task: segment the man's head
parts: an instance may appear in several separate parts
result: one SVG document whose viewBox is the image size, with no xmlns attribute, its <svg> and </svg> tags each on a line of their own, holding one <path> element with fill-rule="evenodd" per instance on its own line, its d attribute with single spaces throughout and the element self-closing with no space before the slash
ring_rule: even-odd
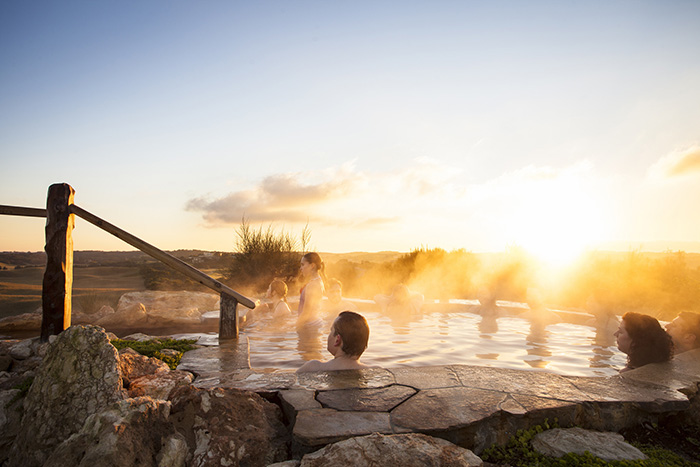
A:
<svg viewBox="0 0 700 467">
<path fill-rule="evenodd" d="M 700 314 L 689 312 L 681 312 L 675 319 L 666 326 L 666 330 L 672 337 L 677 354 L 693 349 L 700 348 Z"/>
<path fill-rule="evenodd" d="M 345 355 L 350 357 L 359 358 L 367 347 L 369 336 L 369 327 L 365 318 L 361 315 L 357 313 L 349 311 L 342 311 L 335 320 L 331 328 L 328 339 L 328 349 L 331 354 L 336 355 L 336 350 L 340 349 Z"/>
</svg>

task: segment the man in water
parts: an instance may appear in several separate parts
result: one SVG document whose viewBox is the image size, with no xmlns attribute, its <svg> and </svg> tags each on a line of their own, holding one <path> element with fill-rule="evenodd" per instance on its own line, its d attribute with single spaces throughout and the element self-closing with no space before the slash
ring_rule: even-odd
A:
<svg viewBox="0 0 700 467">
<path fill-rule="evenodd" d="M 328 300 L 323 302 L 323 308 L 324 314 L 328 319 L 336 315 L 340 312 L 345 310 L 350 311 L 356 311 L 357 307 L 352 303 L 342 298 L 342 283 L 337 279 L 333 278 L 328 280 L 326 292 Z"/>
<path fill-rule="evenodd" d="M 676 354 L 699 348 L 700 348 L 700 314 L 689 312 L 681 312 L 675 319 L 666 325 L 666 329 L 668 333 L 672 338 Z"/>
<path fill-rule="evenodd" d="M 366 348 L 369 337 L 369 327 L 365 318 L 360 314 L 349 311 L 343 311 L 338 315 L 330 329 L 327 341 L 327 349 L 334 357 L 331 361 L 323 362 L 312 360 L 307 362 L 299 368 L 296 372 L 329 371 L 367 368 L 367 365 L 360 362 L 360 357 Z"/>
</svg>

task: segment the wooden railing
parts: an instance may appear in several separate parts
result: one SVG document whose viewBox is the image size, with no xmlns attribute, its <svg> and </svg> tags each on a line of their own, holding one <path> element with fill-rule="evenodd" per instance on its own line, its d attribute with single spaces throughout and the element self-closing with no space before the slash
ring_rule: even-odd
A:
<svg viewBox="0 0 700 467">
<path fill-rule="evenodd" d="M 50 335 L 57 334 L 70 326 L 71 318 L 72 273 L 73 257 L 72 231 L 74 224 L 74 215 L 79 217 L 102 229 L 201 284 L 219 293 L 220 299 L 219 339 L 238 339 L 238 324 L 237 307 L 239 303 L 252 310 L 256 303 L 192 266 L 79 207 L 73 203 L 74 189 L 66 183 L 50 185 L 48 193 L 46 209 L 0 205 L 0 214 L 46 218 L 46 245 L 47 263 L 42 286 L 42 313 L 41 340 L 46 341 Z"/>
</svg>

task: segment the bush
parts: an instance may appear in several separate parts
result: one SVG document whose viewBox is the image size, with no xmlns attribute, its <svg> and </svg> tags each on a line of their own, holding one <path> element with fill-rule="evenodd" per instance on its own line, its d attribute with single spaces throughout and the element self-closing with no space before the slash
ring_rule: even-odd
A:
<svg viewBox="0 0 700 467">
<path fill-rule="evenodd" d="M 297 275 L 302 254 L 298 250 L 304 251 L 308 243 L 310 234 L 308 228 L 304 228 L 300 241 L 290 234 L 283 231 L 277 233 L 270 224 L 266 229 L 262 225 L 256 230 L 243 218 L 237 232 L 238 238 L 230 269 L 227 278 L 227 282 L 250 286 L 258 292 L 264 291 L 274 278 L 280 278 L 288 282 L 293 281 Z"/>
</svg>

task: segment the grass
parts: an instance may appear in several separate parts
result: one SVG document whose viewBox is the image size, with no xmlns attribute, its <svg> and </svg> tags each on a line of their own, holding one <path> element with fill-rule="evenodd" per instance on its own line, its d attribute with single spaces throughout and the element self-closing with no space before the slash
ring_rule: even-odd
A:
<svg viewBox="0 0 700 467">
<path fill-rule="evenodd" d="M 131 348 L 140 354 L 149 357 L 155 357 L 165 362 L 173 370 L 176 368 L 180 361 L 183 353 L 196 348 L 195 343 L 197 339 L 185 339 L 181 340 L 169 339 L 154 339 L 146 341 L 140 341 L 116 339 L 111 341 L 112 345 L 119 350 L 125 348 Z M 178 351 L 178 355 L 171 357 L 160 352 L 165 349 L 170 349 Z"/>
<path fill-rule="evenodd" d="M 486 462 L 517 467 L 563 467 L 567 466 L 584 467 L 601 467 L 605 466 L 620 467 L 660 467 L 664 466 L 673 467 L 700 467 L 700 463 L 687 460 L 675 452 L 653 442 L 645 443 L 631 442 L 649 458 L 638 461 L 612 461 L 608 462 L 594 456 L 587 452 L 582 455 L 569 453 L 560 458 L 548 457 L 534 450 L 531 445 L 532 439 L 538 434 L 546 430 L 558 427 L 556 421 L 550 425 L 546 420 L 545 423 L 526 430 L 520 430 L 509 440 L 505 446 L 493 446 L 484 451 L 480 457 Z"/>
</svg>

